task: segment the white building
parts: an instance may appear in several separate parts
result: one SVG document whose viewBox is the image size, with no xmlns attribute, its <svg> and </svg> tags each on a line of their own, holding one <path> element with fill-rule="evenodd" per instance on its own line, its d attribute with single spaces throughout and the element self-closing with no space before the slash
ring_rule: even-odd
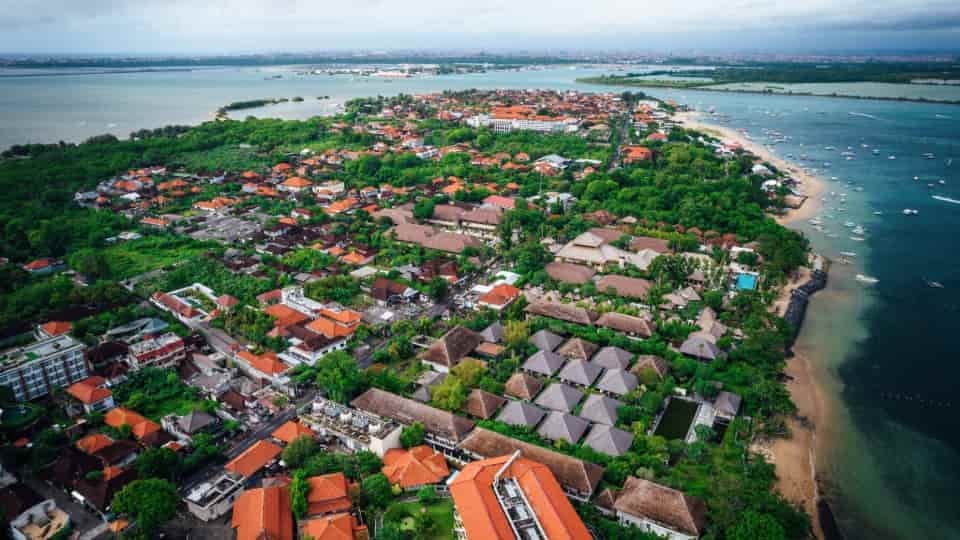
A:
<svg viewBox="0 0 960 540">
<path fill-rule="evenodd" d="M 626 481 L 622 490 L 617 496 L 614 505 L 618 521 L 625 526 L 633 525 L 645 532 L 652 533 L 670 540 L 697 540 L 704 530 L 706 518 L 706 507 L 702 501 L 677 490 L 643 479 L 630 476 Z"/>
<path fill-rule="evenodd" d="M 315 431 L 320 438 L 329 437 L 335 438 L 345 447 L 355 452 L 363 450 L 369 451 L 382 458 L 388 450 L 401 447 L 400 440 L 401 427 L 398 423 L 371 415 L 348 406 L 320 398 L 313 403 L 309 413 L 301 415 L 301 421 Z"/>
<path fill-rule="evenodd" d="M 7 350 L 0 353 L 0 385 L 10 386 L 19 401 L 26 401 L 49 395 L 55 388 L 63 388 L 88 376 L 88 369 L 83 357 L 84 345 L 65 334 L 41 340 L 27 346 Z"/>
</svg>

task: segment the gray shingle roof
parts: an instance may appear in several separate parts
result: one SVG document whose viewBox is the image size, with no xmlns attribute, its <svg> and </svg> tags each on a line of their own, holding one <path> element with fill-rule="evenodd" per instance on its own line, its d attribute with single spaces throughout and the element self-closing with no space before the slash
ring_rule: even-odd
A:
<svg viewBox="0 0 960 540">
<path fill-rule="evenodd" d="M 552 351 L 562 344 L 564 340 L 562 337 L 548 330 L 540 330 L 532 335 L 529 339 L 530 342 L 540 350 Z"/>
<path fill-rule="evenodd" d="M 590 386 L 600 375 L 602 368 L 589 362 L 582 360 L 570 360 L 563 368 L 557 376 L 562 380 L 584 386 Z"/>
<path fill-rule="evenodd" d="M 639 375 L 645 370 L 649 370 L 656 374 L 658 378 L 662 379 L 669 371 L 669 365 L 665 359 L 655 355 L 642 355 L 638 356 L 634 365 L 631 369 L 632 373 Z"/>
<path fill-rule="evenodd" d="M 611 425 L 615 425 L 618 418 L 618 411 L 619 407 L 624 406 L 623 402 L 601 394 L 590 394 L 585 401 L 580 412 L 580 416 L 595 423 Z"/>
<path fill-rule="evenodd" d="M 680 352 L 686 355 L 703 360 L 712 360 L 722 356 L 722 352 L 712 340 L 698 332 L 691 334 L 683 343 L 680 348 Z"/>
<path fill-rule="evenodd" d="M 543 418 L 547 414 L 543 410 L 527 402 L 521 401 L 509 401 L 503 408 L 497 418 L 497 420 L 511 425 L 526 427 L 535 427 Z"/>
<path fill-rule="evenodd" d="M 671 488 L 642 479 L 630 476 L 626 481 L 614 504 L 616 510 L 636 517 L 645 518 L 675 531 L 692 536 L 699 536 L 703 531 L 706 521 L 706 507 L 703 501 Z"/>
<path fill-rule="evenodd" d="M 626 370 L 618 369 L 606 371 L 597 384 L 597 388 L 602 391 L 618 395 L 623 395 L 635 389 L 638 385 L 638 377 Z"/>
<path fill-rule="evenodd" d="M 629 352 L 621 348 L 614 346 L 607 346 L 600 349 L 593 357 L 591 361 L 594 364 L 605 369 L 623 369 L 627 368 L 633 355 Z"/>
<path fill-rule="evenodd" d="M 552 410 L 568 412 L 573 410 L 584 394 L 579 390 L 571 386 L 560 383 L 554 383 L 546 388 L 535 401 L 536 404 Z"/>
<path fill-rule="evenodd" d="M 589 422 L 579 417 L 564 412 L 556 411 L 552 411 L 542 423 L 537 431 L 541 436 L 549 440 L 565 440 L 575 445 L 583 436 L 589 426 Z"/>
<path fill-rule="evenodd" d="M 563 357 L 558 354 L 548 351 L 540 350 L 525 361 L 522 367 L 525 371 L 537 373 L 548 376 L 552 376 L 563 367 L 565 361 Z"/>
<path fill-rule="evenodd" d="M 739 411 L 741 403 L 741 398 L 739 395 L 725 391 L 721 391 L 716 397 L 713 405 L 719 415 L 731 418 L 736 416 Z"/>
<path fill-rule="evenodd" d="M 505 329 L 499 321 L 496 321 L 480 332 L 480 334 L 486 342 L 493 343 L 499 343 L 504 339 L 505 333 Z"/>
<path fill-rule="evenodd" d="M 599 452 L 612 456 L 618 456 L 622 455 L 628 451 L 632 444 L 634 436 L 628 432 L 611 426 L 600 424 L 595 424 L 583 444 Z"/>
</svg>

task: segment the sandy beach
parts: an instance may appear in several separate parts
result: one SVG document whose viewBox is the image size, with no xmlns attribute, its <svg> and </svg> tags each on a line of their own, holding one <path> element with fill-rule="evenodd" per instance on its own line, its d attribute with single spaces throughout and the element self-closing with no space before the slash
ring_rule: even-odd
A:
<svg viewBox="0 0 960 540">
<path fill-rule="evenodd" d="M 820 205 L 820 197 L 826 186 L 824 180 L 793 163 L 777 155 L 761 144 L 749 138 L 743 133 L 728 127 L 711 124 L 704 121 L 702 113 L 698 112 L 679 112 L 674 115 L 674 119 L 688 128 L 695 129 L 726 140 L 739 143 L 741 147 L 773 165 L 782 171 L 789 173 L 799 184 L 798 189 L 806 198 L 800 208 L 788 210 L 785 214 L 776 216 L 777 222 L 785 225 L 792 222 L 808 219 L 816 214 Z"/>
<path fill-rule="evenodd" d="M 789 378 L 786 386 L 797 408 L 797 414 L 787 420 L 791 437 L 756 442 L 753 448 L 775 465 L 778 479 L 777 489 L 787 499 L 804 507 L 811 518 L 814 535 L 821 540 L 823 536 L 819 521 L 816 458 L 816 427 L 819 421 L 826 417 L 826 401 L 814 378 L 809 355 L 797 349 L 794 356 L 786 362 L 785 373 Z M 783 158 L 736 130 L 703 122 L 699 112 L 681 112 L 674 117 L 686 127 L 696 129 L 729 141 L 736 141 L 746 150 L 791 175 L 799 184 L 798 190 L 807 197 L 800 208 L 790 210 L 775 219 L 784 225 L 808 219 L 818 212 L 820 204 L 820 197 L 826 186 L 825 181 Z M 801 268 L 791 279 L 771 306 L 771 310 L 782 316 L 786 310 L 792 290 L 806 282 L 810 276 L 810 268 Z"/>
</svg>

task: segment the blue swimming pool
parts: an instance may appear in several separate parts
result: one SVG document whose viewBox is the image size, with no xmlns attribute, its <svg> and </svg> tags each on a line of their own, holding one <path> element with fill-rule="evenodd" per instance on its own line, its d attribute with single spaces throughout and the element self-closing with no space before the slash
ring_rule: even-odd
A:
<svg viewBox="0 0 960 540">
<path fill-rule="evenodd" d="M 736 286 L 738 290 L 754 290 L 757 285 L 757 276 L 753 274 L 742 273 L 737 276 L 736 281 Z"/>
</svg>

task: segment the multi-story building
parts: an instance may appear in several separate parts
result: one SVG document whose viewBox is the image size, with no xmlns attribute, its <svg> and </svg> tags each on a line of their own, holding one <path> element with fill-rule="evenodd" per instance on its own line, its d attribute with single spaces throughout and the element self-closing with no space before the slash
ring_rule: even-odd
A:
<svg viewBox="0 0 960 540">
<path fill-rule="evenodd" d="M 388 450 L 401 447 L 399 438 L 402 428 L 399 423 L 372 415 L 345 405 L 317 397 L 308 413 L 301 414 L 301 422 L 309 427 L 321 438 L 331 437 L 337 439 L 341 445 L 355 452 L 364 450 L 372 452 L 382 458 Z"/>
<path fill-rule="evenodd" d="M 26 401 L 49 395 L 55 388 L 63 388 L 88 376 L 88 368 L 83 357 L 84 345 L 65 334 L 41 340 L 27 346 L 11 349 L 0 353 L 0 385 L 10 386 L 19 401 Z"/>
<path fill-rule="evenodd" d="M 129 362 L 133 368 L 140 369 L 147 367 L 169 368 L 177 365 L 186 357 L 186 348 L 183 339 L 172 333 L 167 333 L 160 336 L 143 340 L 130 346 L 129 351 Z"/>
</svg>

